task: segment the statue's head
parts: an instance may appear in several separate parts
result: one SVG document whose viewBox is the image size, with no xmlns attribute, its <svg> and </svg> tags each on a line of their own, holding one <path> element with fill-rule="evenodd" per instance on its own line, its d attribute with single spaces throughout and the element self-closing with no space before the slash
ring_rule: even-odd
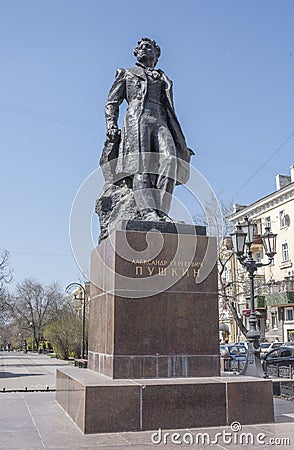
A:
<svg viewBox="0 0 294 450">
<path fill-rule="evenodd" d="M 156 65 L 161 53 L 161 48 L 157 45 L 156 41 L 146 37 L 144 37 L 139 40 L 137 45 L 134 49 L 134 54 L 139 62 L 146 64 L 147 60 L 148 60 L 149 64 L 152 59 L 153 61 L 153 66 L 155 66 Z"/>
</svg>

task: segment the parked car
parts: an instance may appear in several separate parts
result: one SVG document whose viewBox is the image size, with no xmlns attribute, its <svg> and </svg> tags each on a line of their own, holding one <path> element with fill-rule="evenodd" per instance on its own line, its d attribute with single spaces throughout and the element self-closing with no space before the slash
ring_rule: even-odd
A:
<svg viewBox="0 0 294 450">
<path fill-rule="evenodd" d="M 266 355 L 267 354 L 268 354 L 270 346 L 271 346 L 271 343 L 267 342 L 262 342 L 260 345 L 260 356 L 262 360 Z"/>
<path fill-rule="evenodd" d="M 270 347 L 270 351 L 274 349 L 279 348 L 279 347 L 284 345 L 284 343 L 283 342 L 275 341 L 273 342 L 272 342 Z"/>
<path fill-rule="evenodd" d="M 221 365 L 223 371 L 230 372 L 240 373 L 245 364 L 247 357 L 247 349 L 244 343 L 235 343 L 231 344 L 226 344 L 220 345 L 220 352 L 222 361 Z"/>
<path fill-rule="evenodd" d="M 282 346 L 293 347 L 294 347 L 294 342 L 292 341 L 288 341 L 290 342 L 286 342 L 282 344 Z"/>
<path fill-rule="evenodd" d="M 284 345 L 269 352 L 264 358 L 262 362 L 263 362 L 263 367 L 265 371 L 269 366 L 290 366 L 288 365 L 294 366 L 294 346 L 286 346 Z"/>
<path fill-rule="evenodd" d="M 247 350 L 246 346 L 242 343 L 232 343 L 228 344 L 222 344 L 220 345 L 220 349 L 221 357 L 227 359 L 229 359 L 233 361 L 238 361 L 236 360 L 242 361 L 246 361 L 247 355 Z"/>
<path fill-rule="evenodd" d="M 281 342 L 276 341 L 271 343 L 267 342 L 263 342 L 260 344 L 261 350 L 261 351 L 260 355 L 261 359 L 265 359 L 263 358 L 271 351 L 275 349 L 281 347 L 279 346 L 285 345 Z"/>
</svg>

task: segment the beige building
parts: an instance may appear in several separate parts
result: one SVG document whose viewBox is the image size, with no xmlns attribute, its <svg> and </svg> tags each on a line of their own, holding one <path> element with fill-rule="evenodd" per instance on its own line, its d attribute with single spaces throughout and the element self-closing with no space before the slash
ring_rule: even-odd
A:
<svg viewBox="0 0 294 450">
<path fill-rule="evenodd" d="M 262 336 L 271 341 L 278 337 L 282 342 L 294 341 L 294 166 L 290 167 L 290 175 L 276 175 L 276 191 L 248 206 L 236 205 L 234 214 L 230 218 L 234 225 L 244 222 L 246 217 L 257 224 L 255 241 L 252 249 L 254 259 L 267 264 L 268 258 L 264 255 L 260 236 L 265 230 L 265 226 L 270 226 L 272 232 L 277 234 L 277 253 L 272 264 L 258 269 L 255 281 L 255 290 L 256 312 Z M 239 313 L 245 317 L 248 313 L 249 296 L 247 293 L 246 282 L 248 275 L 239 263 L 235 267 L 235 273 L 230 275 L 235 277 L 237 281 L 237 293 Z M 243 284 L 238 282 L 244 280 Z"/>
<path fill-rule="evenodd" d="M 74 299 L 73 300 L 73 305 L 76 313 L 81 319 L 82 317 L 83 311 L 83 307 L 84 293 L 85 295 L 85 314 L 86 318 L 88 317 L 89 309 L 90 286 L 90 285 L 90 282 L 82 283 L 83 289 L 82 288 L 78 286 L 75 290 L 72 291 L 70 298 Z"/>
</svg>

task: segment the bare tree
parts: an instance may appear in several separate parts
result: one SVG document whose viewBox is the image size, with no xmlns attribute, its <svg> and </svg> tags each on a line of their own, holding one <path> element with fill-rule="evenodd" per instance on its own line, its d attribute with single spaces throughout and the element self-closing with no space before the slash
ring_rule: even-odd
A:
<svg viewBox="0 0 294 450">
<path fill-rule="evenodd" d="M 12 281 L 12 271 L 10 267 L 9 266 L 9 253 L 6 249 L 1 249 L 0 252 L 0 287 L 4 286 L 3 285 Z"/>
<path fill-rule="evenodd" d="M 26 279 L 17 285 L 15 294 L 8 297 L 6 304 L 9 309 L 11 317 L 14 323 L 18 324 L 20 330 L 29 335 L 33 335 L 35 344 L 37 348 L 39 343 L 43 336 L 45 326 L 49 322 L 52 317 L 56 315 L 62 306 L 64 299 L 62 291 L 57 283 L 53 283 L 47 286 L 43 285 L 35 279 Z"/>
<path fill-rule="evenodd" d="M 232 278 L 229 281 L 225 280 L 225 272 L 235 256 L 231 244 L 230 233 L 232 230 L 232 225 L 228 218 L 233 212 L 233 202 L 226 204 L 222 199 L 220 195 L 218 200 L 216 197 L 211 197 L 211 199 L 205 206 L 205 211 L 196 215 L 193 219 L 195 223 L 206 226 L 208 235 L 213 236 L 217 238 L 217 247 L 218 283 L 218 292 L 222 305 L 229 309 L 235 322 L 243 335 L 246 336 L 248 330 L 246 328 L 241 317 L 240 316 L 236 307 L 239 293 L 238 284 L 240 284 L 236 279 Z"/>
<path fill-rule="evenodd" d="M 231 274 L 231 278 L 227 281 L 225 277 L 225 271 L 227 270 L 228 264 L 233 262 L 234 254 L 232 247 L 231 238 L 223 238 L 222 245 L 219 249 L 218 254 L 218 277 L 219 295 L 222 300 L 222 305 L 229 309 L 231 313 L 233 318 L 242 334 L 246 337 L 248 331 L 243 322 L 242 317 L 240 317 L 236 306 L 238 303 L 238 297 L 240 294 L 240 282 L 234 278 L 235 272 Z"/>
<path fill-rule="evenodd" d="M 8 320 L 7 300 L 8 294 L 6 289 L 6 285 L 12 281 L 12 270 L 9 266 L 9 255 L 8 251 L 4 249 L 0 249 L 0 326 L 4 326 Z"/>
</svg>

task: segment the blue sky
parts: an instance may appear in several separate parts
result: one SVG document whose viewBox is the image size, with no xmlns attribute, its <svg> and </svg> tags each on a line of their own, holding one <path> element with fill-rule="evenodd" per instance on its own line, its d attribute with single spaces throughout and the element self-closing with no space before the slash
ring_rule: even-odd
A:
<svg viewBox="0 0 294 450">
<path fill-rule="evenodd" d="M 69 238 L 69 218 L 72 202 L 82 183 L 97 166 L 105 136 L 104 105 L 117 67 L 131 67 L 135 61 L 132 51 L 139 37 L 148 36 L 156 40 L 162 48 L 162 55 L 158 64 L 174 82 L 175 107 L 189 146 L 195 150 L 193 164 L 209 182 L 216 193 L 222 192 L 223 200 L 247 204 L 275 190 L 274 179 L 277 173 L 288 174 L 290 165 L 294 164 L 294 123 L 293 116 L 294 42 L 293 35 L 294 1 L 258 1 L 186 0 L 180 1 L 152 0 L 141 2 L 132 0 L 107 2 L 96 0 L 77 1 L 69 0 L 33 1 L 11 0 L 0 4 L 0 31 L 1 85 L 0 108 L 1 188 L 0 247 L 10 251 L 15 283 L 29 276 L 44 282 L 59 280 L 63 286 L 78 279 L 81 275 L 72 255 Z M 93 218 L 95 234 L 99 229 Z"/>
</svg>

